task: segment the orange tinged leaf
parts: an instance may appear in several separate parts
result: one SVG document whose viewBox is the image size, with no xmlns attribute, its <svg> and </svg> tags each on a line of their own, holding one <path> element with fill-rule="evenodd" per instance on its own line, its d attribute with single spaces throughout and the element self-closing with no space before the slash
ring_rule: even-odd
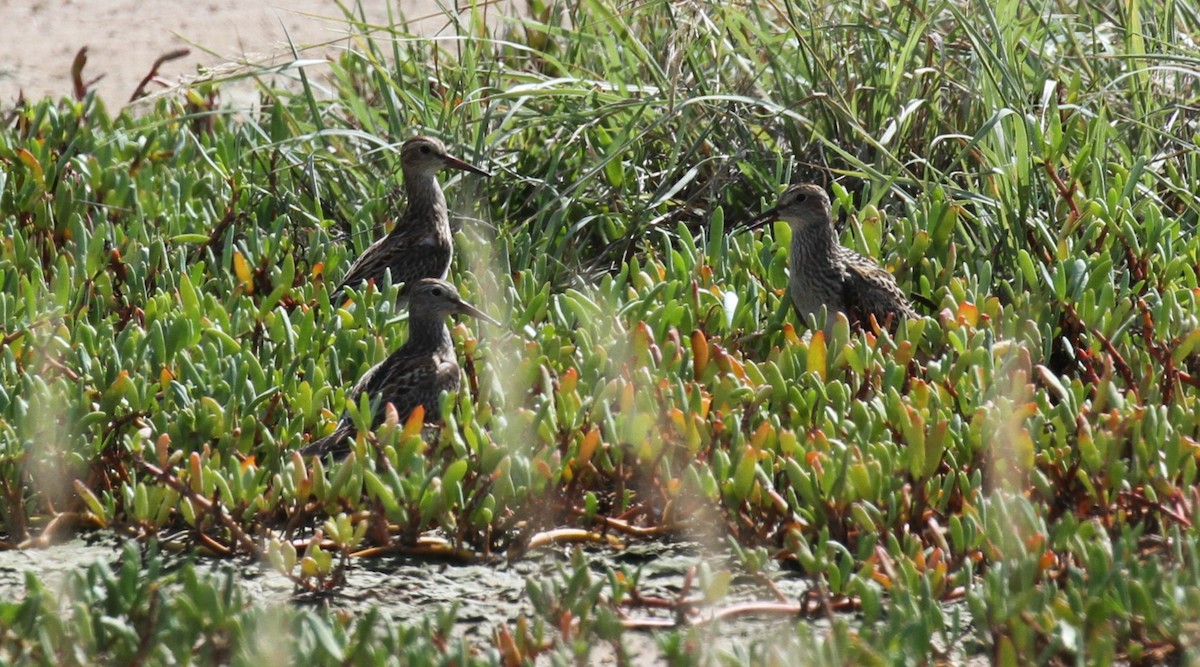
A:
<svg viewBox="0 0 1200 667">
<path fill-rule="evenodd" d="M 1185 435 L 1181 435 L 1180 440 L 1181 448 L 1185 453 L 1194 457 L 1200 457 L 1200 442 Z"/>
<path fill-rule="evenodd" d="M 827 350 L 824 331 L 815 331 L 811 338 L 807 358 L 807 372 L 816 373 L 821 380 L 826 380 L 827 371 L 826 364 Z"/>
<path fill-rule="evenodd" d="M 462 332 L 464 353 L 469 356 L 473 356 L 477 353 L 478 345 L 478 341 L 464 323 L 460 322 L 455 326 L 462 327 Z"/>
<path fill-rule="evenodd" d="M 728 360 L 730 365 L 730 369 L 739 380 L 745 380 L 746 376 L 743 364 L 731 355 L 727 355 Z"/>
<path fill-rule="evenodd" d="M 723 347 L 719 345 L 714 345 L 712 348 L 712 357 L 722 372 L 729 372 L 730 370 L 729 358 Z"/>
<path fill-rule="evenodd" d="M 963 301 L 959 305 L 956 320 L 961 324 L 966 324 L 972 327 L 977 326 L 979 319 L 979 312 L 978 308 L 975 304 Z"/>
<path fill-rule="evenodd" d="M 539 475 L 546 480 L 552 479 L 552 472 L 549 465 L 543 460 L 539 459 L 535 461 L 535 467 Z"/>
<path fill-rule="evenodd" d="M 762 450 L 769 436 L 773 433 L 773 429 L 768 422 L 763 422 L 756 430 L 751 440 L 751 446 L 756 450 Z"/>
<path fill-rule="evenodd" d="M 35 181 L 40 185 L 45 186 L 45 178 L 43 169 L 36 157 L 29 151 L 25 149 L 18 149 L 16 152 L 19 161 L 27 167 L 33 174 Z"/>
<path fill-rule="evenodd" d="M 709 350 L 707 338 L 703 332 L 699 330 L 694 330 L 691 335 L 691 341 L 693 357 L 694 377 L 699 380 L 707 367 L 709 359 Z"/>
<path fill-rule="evenodd" d="M 598 446 L 600 441 L 600 434 L 599 429 L 593 428 L 585 435 L 579 448 L 577 458 L 578 463 L 582 465 L 590 461 Z"/>
<path fill-rule="evenodd" d="M 317 262 L 312 268 L 311 273 L 311 277 L 314 279 L 321 277 L 323 275 L 324 267 L 324 262 Z"/>
<path fill-rule="evenodd" d="M 635 396 L 633 384 L 631 383 L 626 383 L 623 388 L 620 403 L 620 408 L 622 412 L 631 412 L 634 407 L 634 400 Z"/>
<path fill-rule="evenodd" d="M 160 371 L 160 387 L 165 388 L 175 377 L 167 367 L 163 366 Z"/>
<path fill-rule="evenodd" d="M 410 414 L 405 422 L 403 433 L 404 437 L 409 437 L 420 434 L 424 423 L 425 410 L 423 405 L 417 405 Z"/>
<path fill-rule="evenodd" d="M 788 343 L 793 345 L 797 345 L 801 343 L 801 341 L 793 325 L 789 322 L 784 324 L 784 336 Z"/>
<path fill-rule="evenodd" d="M 1038 404 L 1035 402 L 1027 402 L 1017 407 L 1012 414 L 1012 419 L 1015 421 L 1023 421 L 1037 414 L 1038 410 Z"/>
<path fill-rule="evenodd" d="M 255 456 L 251 455 L 241 461 L 239 465 L 241 471 L 244 472 L 248 470 L 253 470 L 257 469 Z"/>
<path fill-rule="evenodd" d="M 635 326 L 632 333 L 633 337 L 633 346 L 635 354 L 639 356 L 648 351 L 653 340 L 653 336 L 648 326 L 645 322 L 638 322 Z"/>
<path fill-rule="evenodd" d="M 191 452 L 189 459 L 189 469 L 190 485 L 193 492 L 202 493 L 202 479 L 201 460 L 198 452 Z"/>
<path fill-rule="evenodd" d="M 129 390 L 132 385 L 129 374 L 127 370 L 121 370 L 118 375 L 118 376 L 110 386 L 109 391 L 114 393 L 118 392 L 123 393 Z"/>
<path fill-rule="evenodd" d="M 574 368 L 568 368 L 562 375 L 560 382 L 561 393 L 565 395 L 575 392 L 578 379 L 578 371 Z"/>
<path fill-rule="evenodd" d="M 155 446 L 156 452 L 156 458 L 160 467 L 165 469 L 169 459 L 169 449 L 171 442 L 170 434 L 164 433 L 157 438 Z"/>
<path fill-rule="evenodd" d="M 936 547 L 932 549 L 928 562 L 928 567 L 936 568 L 943 564 L 943 555 L 940 548 Z"/>
<path fill-rule="evenodd" d="M 235 274 L 239 282 L 243 286 L 245 294 L 253 294 L 253 285 L 250 267 L 245 257 L 240 252 L 235 251 L 233 258 L 233 265 Z"/>
<path fill-rule="evenodd" d="M 507 628 L 502 626 L 496 631 L 494 639 L 497 646 L 503 662 L 506 667 L 524 664 L 524 656 L 514 637 Z"/>
<path fill-rule="evenodd" d="M 573 614 L 569 611 L 565 611 L 558 617 L 559 625 L 558 629 L 566 641 L 570 641 L 573 634 L 572 632 L 573 626 Z"/>
<path fill-rule="evenodd" d="M 1038 566 L 1039 572 L 1044 572 L 1057 565 L 1057 559 L 1056 554 L 1052 551 L 1047 551 L 1039 558 L 1039 562 Z"/>
<path fill-rule="evenodd" d="M 730 373 L 740 379 L 744 379 L 745 375 L 744 366 L 730 355 L 721 345 L 714 345 L 712 352 L 713 359 L 723 372 Z"/>
<path fill-rule="evenodd" d="M 686 432 L 686 420 L 684 412 L 678 408 L 674 407 L 669 410 L 668 414 L 671 421 L 678 432 L 682 433 Z"/>
</svg>

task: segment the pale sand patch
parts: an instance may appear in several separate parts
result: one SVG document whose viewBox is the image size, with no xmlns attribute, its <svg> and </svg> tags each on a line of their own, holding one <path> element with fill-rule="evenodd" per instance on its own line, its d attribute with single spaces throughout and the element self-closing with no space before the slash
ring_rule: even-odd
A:
<svg viewBox="0 0 1200 667">
<path fill-rule="evenodd" d="M 189 56 L 163 64 L 158 75 L 172 82 L 196 76 L 199 68 L 246 60 L 268 64 L 283 64 L 292 59 L 287 39 L 304 48 L 303 58 L 319 59 L 344 49 L 347 25 L 337 4 L 331 0 L 284 0 L 278 3 L 239 0 L 0 0 L 0 108 L 11 108 L 22 92 L 27 100 L 72 96 L 71 65 L 81 47 L 88 46 L 84 81 L 105 75 L 94 87 L 112 111 L 124 106 L 159 56 L 184 46 L 191 49 Z M 394 14 L 402 13 L 412 21 L 411 29 L 425 36 L 455 34 L 437 0 L 400 0 L 392 5 Z M 363 0 L 367 21 L 382 25 L 388 22 L 387 0 Z M 151 93 L 163 90 L 163 86 L 152 82 L 146 89 Z M 500 11 L 494 6 L 488 9 L 490 19 Z M 190 46 L 189 41 L 214 53 Z M 465 11 L 470 4 L 459 0 Z M 229 90 L 222 101 L 229 102 Z M 468 13 L 459 13 L 464 22 Z"/>
</svg>

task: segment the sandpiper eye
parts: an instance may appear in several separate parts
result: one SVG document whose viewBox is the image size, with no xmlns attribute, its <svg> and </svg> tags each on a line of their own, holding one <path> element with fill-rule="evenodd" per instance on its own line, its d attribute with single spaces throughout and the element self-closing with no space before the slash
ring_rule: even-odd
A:
<svg viewBox="0 0 1200 667">
<path fill-rule="evenodd" d="M 443 295 L 443 291 L 439 288 L 433 288 L 435 289 L 431 290 L 431 294 L 436 297 L 442 297 Z"/>
<path fill-rule="evenodd" d="M 803 194 L 800 194 L 796 196 L 795 201 L 797 203 L 802 203 L 806 201 L 807 197 L 807 196 Z"/>
<path fill-rule="evenodd" d="M 420 148 L 421 153 L 426 155 L 430 153 L 431 148 L 427 145 L 422 145 Z"/>
</svg>

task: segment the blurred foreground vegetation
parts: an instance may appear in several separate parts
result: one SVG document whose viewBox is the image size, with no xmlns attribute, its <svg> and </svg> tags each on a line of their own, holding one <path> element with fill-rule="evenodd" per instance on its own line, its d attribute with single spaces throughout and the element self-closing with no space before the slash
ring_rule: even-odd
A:
<svg viewBox="0 0 1200 667">
<path fill-rule="evenodd" d="M 219 84 L 198 85 L 114 116 L 93 96 L 0 110 L 0 537 L 5 548 L 37 548 L 75 532 L 104 530 L 162 545 L 71 576 L 61 597 L 30 576 L 23 601 L 0 602 L 0 661 L 38 663 L 429 664 L 581 662 L 601 643 L 623 656 L 631 632 L 654 626 L 661 654 L 681 663 L 907 664 L 977 656 L 1002 664 L 1177 664 L 1191 661 L 1200 631 L 1200 389 L 1197 98 L 1199 3 L 1082 2 L 612 3 L 533 4 L 489 38 L 480 8 L 461 15 L 460 38 L 423 39 L 354 21 L 343 57 L 285 70 L 293 87 L 261 81 L 261 109 L 239 114 L 220 108 Z M 331 305 L 327 291 L 398 212 L 398 144 L 418 129 L 442 136 L 457 154 L 497 173 L 491 180 L 445 175 L 458 233 L 452 281 L 505 327 L 463 322 L 453 328 L 467 380 L 439 436 L 423 441 L 418 424 L 387 423 L 340 463 L 300 459 L 295 449 L 332 429 L 351 383 L 406 336 L 392 285 Z M 592 545 L 526 591 L 533 617 L 494 624 L 490 644 L 451 639 L 452 612 L 403 621 L 253 605 L 231 580 L 200 577 L 189 567 L 165 570 L 157 549 L 270 563 L 306 596 L 335 596 L 355 559 L 400 553 L 485 562 L 579 541 Z M 928 315 L 888 335 L 835 326 L 831 336 L 805 334 L 785 302 L 787 225 L 757 235 L 730 229 L 772 202 L 784 183 L 806 180 L 830 185 L 846 244 L 882 260 Z M 638 571 L 589 564 L 587 555 L 643 540 L 692 540 L 734 553 L 731 563 L 701 564 L 673 600 L 640 596 Z M 706 624 L 753 615 L 795 618 L 794 634 L 716 651 L 703 641 Z M 731 604 L 724 594 L 735 575 L 761 582 L 763 604 Z M 771 596 L 773 577 L 809 577 L 807 596 Z M 669 623 L 651 623 L 649 609 L 670 609 Z"/>
</svg>

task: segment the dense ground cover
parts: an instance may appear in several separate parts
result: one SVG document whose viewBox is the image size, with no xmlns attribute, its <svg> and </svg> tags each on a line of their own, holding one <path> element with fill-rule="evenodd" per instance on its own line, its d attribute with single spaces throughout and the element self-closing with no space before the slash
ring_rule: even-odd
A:
<svg viewBox="0 0 1200 667">
<path fill-rule="evenodd" d="M 114 118 L 98 100 L 46 101 L 3 112 L 0 134 L 0 530 L 7 546 L 37 547 L 69 532 L 104 528 L 193 554 L 262 559 L 290 577 L 305 595 L 336 593 L 352 559 L 413 552 L 454 559 L 520 558 L 530 550 L 579 539 L 599 551 L 642 540 L 692 540 L 733 550 L 733 563 L 700 566 L 675 600 L 640 596 L 637 570 L 591 567 L 579 551 L 555 579 L 530 583 L 531 620 L 497 627 L 490 645 L 450 639 L 451 613 L 406 622 L 250 604 L 234 586 L 129 550 L 116 574 L 100 566 L 74 577 L 62 599 L 31 578 L 24 601 L 0 603 L 0 657 L 34 662 L 257 661 L 282 648 L 261 638 L 290 632 L 292 654 L 314 664 L 447 663 L 584 659 L 598 642 L 622 648 L 650 605 L 670 607 L 678 627 L 658 631 L 661 651 L 681 662 L 767 660 L 839 664 L 922 662 L 946 651 L 1013 664 L 1185 662 L 1200 633 L 1200 565 L 1196 477 L 1200 453 L 1196 107 L 1198 4 L 1109 3 L 609 3 L 534 4 L 494 39 L 464 20 L 463 37 L 427 41 L 346 19 L 355 36 L 343 59 L 294 69 L 298 93 L 263 88 L 263 109 L 247 116 L 223 111 L 202 88 Z M 466 379 L 440 435 L 423 441 L 418 424 L 387 423 L 341 464 L 301 459 L 294 449 L 332 430 L 350 384 L 405 337 L 392 286 L 366 290 L 350 305 L 328 303 L 334 281 L 395 216 L 399 143 L 421 127 L 496 176 L 446 177 L 458 228 L 453 282 L 505 327 L 466 322 L 453 327 Z M 758 235 L 730 230 L 799 179 L 831 183 L 846 243 L 881 260 L 926 306 L 893 335 L 838 327 L 807 337 L 786 306 L 785 224 Z M 796 616 L 795 633 L 714 655 L 701 642 L 704 622 L 753 612 Z M 812 579 L 810 593 L 749 607 L 722 602 L 735 574 L 768 583 L 789 569 Z"/>
</svg>

